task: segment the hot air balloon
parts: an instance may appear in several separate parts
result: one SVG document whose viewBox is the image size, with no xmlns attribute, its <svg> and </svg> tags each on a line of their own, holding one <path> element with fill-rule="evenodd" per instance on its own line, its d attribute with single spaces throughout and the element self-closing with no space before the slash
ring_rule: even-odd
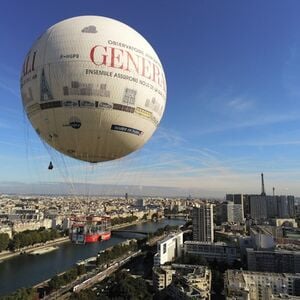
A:
<svg viewBox="0 0 300 300">
<path fill-rule="evenodd" d="M 136 31 L 123 23 L 109 18 L 97 16 L 79 16 L 62 21 L 51 27 L 37 39 L 25 59 L 21 75 L 21 92 L 24 108 L 31 123 L 41 139 L 60 152 L 73 158 L 94 163 L 116 159 L 123 157 L 142 147 L 150 138 L 156 129 L 164 112 L 166 101 L 166 81 L 162 65 L 157 55 L 149 43 Z"/>
</svg>

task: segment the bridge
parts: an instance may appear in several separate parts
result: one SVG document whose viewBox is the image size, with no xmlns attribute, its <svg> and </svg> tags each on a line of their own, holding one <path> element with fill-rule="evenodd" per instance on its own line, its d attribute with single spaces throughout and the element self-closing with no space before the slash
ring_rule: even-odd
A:
<svg viewBox="0 0 300 300">
<path fill-rule="evenodd" d="M 140 231 L 132 230 L 112 230 L 111 232 L 112 234 L 116 233 L 114 234 L 119 233 L 133 233 L 147 235 L 151 232 Z"/>
<path fill-rule="evenodd" d="M 182 219 L 186 220 L 190 219 L 190 215 L 187 213 L 174 213 L 176 214 L 168 213 L 170 214 L 165 214 L 164 216 L 169 219 Z"/>
</svg>

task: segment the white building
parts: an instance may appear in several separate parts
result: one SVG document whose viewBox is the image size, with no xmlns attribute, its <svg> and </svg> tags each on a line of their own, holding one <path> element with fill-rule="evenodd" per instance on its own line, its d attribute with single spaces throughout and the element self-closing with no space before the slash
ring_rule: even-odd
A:
<svg viewBox="0 0 300 300">
<path fill-rule="evenodd" d="M 226 295 L 226 299 L 245 300 L 262 300 L 277 299 L 277 296 L 281 295 L 283 299 L 290 299 L 289 296 L 300 296 L 300 274 L 276 273 L 272 273 L 254 272 L 238 270 L 227 270 L 225 273 L 224 282 Z"/>
<path fill-rule="evenodd" d="M 154 265 L 157 266 L 163 265 L 168 262 L 172 262 L 176 257 L 180 257 L 181 255 L 182 248 L 183 244 L 183 234 L 184 233 L 181 232 L 177 233 L 171 234 L 161 241 L 158 242 L 157 247 L 157 252 L 154 257 Z"/>
<path fill-rule="evenodd" d="M 41 227 L 41 222 L 39 221 L 22 221 L 24 222 L 18 221 L 20 222 L 14 222 L 13 226 L 12 227 L 13 232 L 17 232 L 15 233 L 22 232 L 28 230 L 37 230 Z"/>
<path fill-rule="evenodd" d="M 47 218 L 44 218 L 44 219 L 40 221 L 41 227 L 45 227 L 47 229 L 51 229 L 52 227 L 52 220 Z"/>
<path fill-rule="evenodd" d="M 63 217 L 61 216 L 56 216 L 52 218 L 52 229 L 56 229 L 57 227 L 61 227 L 63 222 Z"/>
<path fill-rule="evenodd" d="M 62 224 L 62 228 L 63 230 L 70 229 L 72 224 L 72 222 L 70 218 L 64 218 Z"/>
<path fill-rule="evenodd" d="M 257 249 L 271 249 L 275 248 L 276 242 L 275 244 L 274 236 L 268 232 L 265 231 L 261 232 L 253 228 L 250 228 L 250 235 L 253 241 L 254 248 Z"/>
<path fill-rule="evenodd" d="M 214 240 L 213 216 L 213 204 L 200 204 L 200 206 L 198 207 L 193 207 L 192 215 L 193 233 L 193 241 L 213 242 Z"/>
<path fill-rule="evenodd" d="M 226 194 L 226 201 L 229 203 L 233 203 L 234 205 L 232 209 L 233 209 L 233 216 L 232 214 L 233 220 L 230 220 L 231 216 L 230 207 L 229 208 L 228 222 L 238 223 L 239 222 L 243 222 L 244 220 L 244 209 L 245 195 L 241 194 Z"/>
<path fill-rule="evenodd" d="M 297 228 L 297 223 L 294 218 L 276 218 L 275 220 L 275 224 L 277 227 L 282 226 Z"/>
</svg>

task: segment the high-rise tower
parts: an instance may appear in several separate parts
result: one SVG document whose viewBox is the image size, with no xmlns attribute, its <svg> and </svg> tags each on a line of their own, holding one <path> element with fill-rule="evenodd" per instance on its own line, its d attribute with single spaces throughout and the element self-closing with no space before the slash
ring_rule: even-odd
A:
<svg viewBox="0 0 300 300">
<path fill-rule="evenodd" d="M 213 205 L 211 204 L 202 204 L 198 207 L 194 207 L 193 210 L 192 218 L 193 226 L 193 240 L 197 241 L 212 242 L 214 241 L 213 215 Z"/>
<path fill-rule="evenodd" d="M 262 196 L 266 196 L 264 182 L 264 176 L 262 172 L 261 175 L 261 194 Z"/>
</svg>

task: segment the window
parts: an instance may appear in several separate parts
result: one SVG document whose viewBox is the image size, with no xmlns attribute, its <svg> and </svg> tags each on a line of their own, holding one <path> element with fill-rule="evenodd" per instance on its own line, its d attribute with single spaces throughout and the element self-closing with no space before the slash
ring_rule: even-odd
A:
<svg viewBox="0 0 300 300">
<path fill-rule="evenodd" d="M 167 253 L 166 252 L 166 244 L 167 243 L 163 244 L 163 254 Z"/>
</svg>

